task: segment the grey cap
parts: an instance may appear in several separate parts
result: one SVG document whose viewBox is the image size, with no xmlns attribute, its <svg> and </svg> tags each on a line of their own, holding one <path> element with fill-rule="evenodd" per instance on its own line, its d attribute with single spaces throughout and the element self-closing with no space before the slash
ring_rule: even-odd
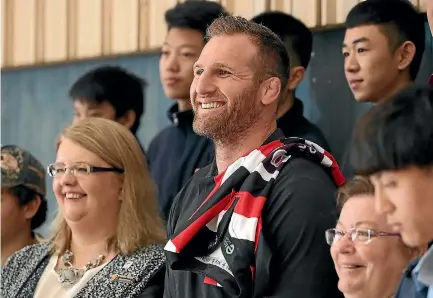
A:
<svg viewBox="0 0 433 298">
<path fill-rule="evenodd" d="M 4 187 L 9 188 L 21 185 L 33 190 L 39 194 L 45 197 L 46 192 L 45 177 L 45 170 L 42 164 L 29 152 L 15 145 L 5 145 L 1 147 L 1 186 Z"/>
</svg>

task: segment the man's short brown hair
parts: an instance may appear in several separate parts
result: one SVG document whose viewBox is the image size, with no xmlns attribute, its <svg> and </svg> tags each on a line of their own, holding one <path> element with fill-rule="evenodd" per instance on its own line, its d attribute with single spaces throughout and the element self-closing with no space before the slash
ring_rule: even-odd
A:
<svg viewBox="0 0 433 298">
<path fill-rule="evenodd" d="M 285 89 L 287 85 L 289 77 L 290 62 L 288 56 L 285 46 L 278 36 L 269 29 L 264 26 L 248 20 L 242 17 L 236 16 L 222 16 L 217 19 L 208 27 L 205 38 L 207 41 L 216 36 L 223 36 L 244 35 L 248 36 L 258 49 L 258 53 L 261 63 L 260 67 L 265 73 L 259 78 L 262 79 L 272 76 L 278 77 L 281 82 L 281 92 Z"/>
</svg>

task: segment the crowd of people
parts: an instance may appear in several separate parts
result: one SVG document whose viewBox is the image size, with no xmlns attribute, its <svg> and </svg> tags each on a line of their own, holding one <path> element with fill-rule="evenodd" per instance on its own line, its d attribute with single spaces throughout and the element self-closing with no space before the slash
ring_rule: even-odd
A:
<svg viewBox="0 0 433 298">
<path fill-rule="evenodd" d="M 145 81 L 124 69 L 116 66 L 104 66 L 90 71 L 78 79 L 68 91 L 76 113 L 71 125 L 60 131 L 52 164 L 44 166 L 28 151 L 16 145 L 1 145 L 2 202 L 1 207 L 1 297 L 61 298 L 66 297 L 217 298 L 228 297 L 251 298 L 279 297 L 308 298 L 433 298 L 433 87 L 428 84 L 415 85 L 425 46 L 424 17 L 406 0 L 367 0 L 355 5 L 347 16 L 342 51 L 347 82 L 356 100 L 374 104 L 357 124 L 343 160 L 336 160 L 320 128 L 304 117 L 302 100 L 294 95 L 304 76 L 311 57 L 313 34 L 303 23 L 289 14 L 277 11 L 264 12 L 250 20 L 229 14 L 219 3 L 208 1 L 189 1 L 178 4 L 166 12 L 167 34 L 161 50 L 159 72 L 165 94 L 175 102 L 167 114 L 172 124 L 156 135 L 147 149 L 143 148 L 136 136 L 144 110 Z M 45 238 L 34 231 L 46 221 L 47 205 L 46 173 L 59 207 L 50 235 Z M 428 0 L 427 13 L 433 32 L 433 1 Z"/>
</svg>

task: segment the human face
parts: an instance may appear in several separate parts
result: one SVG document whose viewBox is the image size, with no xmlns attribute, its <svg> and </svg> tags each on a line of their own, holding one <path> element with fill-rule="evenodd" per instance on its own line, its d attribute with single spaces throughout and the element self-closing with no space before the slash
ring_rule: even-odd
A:
<svg viewBox="0 0 433 298">
<path fill-rule="evenodd" d="M 29 221 L 25 213 L 26 213 L 25 208 L 21 207 L 18 202 L 18 198 L 13 195 L 9 188 L 1 188 L 1 240 L 2 244 L 6 244 L 14 239 L 14 237 L 23 233 L 28 233 L 30 236 L 30 230 Z"/>
<path fill-rule="evenodd" d="M 389 223 L 395 231 L 399 232 L 402 236 L 403 241 L 409 246 L 417 246 L 425 244 L 433 240 L 433 217 L 431 213 L 433 209 L 433 169 L 422 169 L 415 167 L 411 167 L 397 171 L 386 171 L 372 176 L 371 180 L 375 187 L 376 207 L 377 212 L 385 214 Z"/>
<path fill-rule="evenodd" d="M 387 298 L 392 296 L 395 291 L 401 277 L 401 273 L 411 260 L 411 250 L 403 244 L 400 237 L 396 236 L 381 236 L 371 238 L 370 243 L 364 243 L 354 242 L 346 235 L 333 243 L 331 247 L 331 253 L 339 279 L 338 286 L 339 290 L 344 293 L 345 297 L 370 297 Z M 375 212 L 374 205 L 374 196 L 370 195 L 359 195 L 350 198 L 343 206 L 336 229 L 345 232 L 355 227 L 371 229 L 384 232 L 391 232 L 391 228 L 386 222 L 385 217 Z"/>
<path fill-rule="evenodd" d="M 159 66 L 160 72 L 160 76 L 164 91 L 167 97 L 178 100 L 186 100 L 189 106 L 189 92 L 192 80 L 193 80 L 193 65 L 199 56 L 204 46 L 204 35 L 199 31 L 191 29 L 173 28 L 169 30 L 162 48 Z"/>
<path fill-rule="evenodd" d="M 344 66 L 346 78 L 350 88 L 356 100 L 362 102 L 366 101 L 376 103 L 390 97 L 398 87 L 399 65 L 398 55 L 392 50 L 388 39 L 381 31 L 379 26 L 375 25 L 365 25 L 346 30 L 342 50 L 344 58 Z"/>
<path fill-rule="evenodd" d="M 105 101 L 99 104 L 89 101 L 81 99 L 76 99 L 78 100 L 74 100 L 74 108 L 75 112 L 74 116 L 73 123 L 75 123 L 80 120 L 91 117 L 98 117 L 107 119 L 112 120 L 116 120 L 116 112 L 113 106 L 109 102 Z"/>
<path fill-rule="evenodd" d="M 90 228 L 93 225 L 99 225 L 103 222 L 116 220 L 120 206 L 119 195 L 121 187 L 121 180 L 118 174 L 113 172 L 98 172 L 87 174 L 80 174 L 72 175 L 68 170 L 65 173 L 57 175 L 53 178 L 53 190 L 57 200 L 60 209 L 65 219 L 69 226 L 79 223 L 83 223 Z M 61 163 L 67 166 L 78 163 L 82 163 L 93 166 L 111 168 L 112 166 L 93 153 L 85 149 L 67 138 L 62 138 L 57 154 L 56 163 Z"/>
<path fill-rule="evenodd" d="M 260 119 L 262 109 L 261 100 L 258 94 L 259 83 L 254 76 L 257 67 L 253 59 L 257 56 L 257 49 L 247 36 L 239 35 L 214 37 L 207 43 L 194 67 L 194 79 L 191 85 L 190 96 L 195 115 L 193 125 L 194 131 L 200 135 L 204 135 L 218 142 L 230 142 L 239 141 Z"/>
</svg>

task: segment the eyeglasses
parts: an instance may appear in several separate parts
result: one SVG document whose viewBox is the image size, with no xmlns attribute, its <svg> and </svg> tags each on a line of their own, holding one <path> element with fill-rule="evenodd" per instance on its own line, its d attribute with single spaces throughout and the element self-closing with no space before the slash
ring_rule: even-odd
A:
<svg viewBox="0 0 433 298">
<path fill-rule="evenodd" d="M 110 168 L 106 167 L 100 167 L 92 166 L 82 163 L 78 163 L 67 166 L 61 163 L 51 164 L 47 167 L 47 171 L 48 175 L 52 177 L 59 176 L 65 174 L 69 170 L 70 174 L 74 176 L 81 176 L 88 175 L 95 172 L 113 172 L 124 173 L 124 170 L 119 168 L 113 167 Z"/>
<path fill-rule="evenodd" d="M 385 236 L 400 236 L 400 233 L 392 233 L 377 231 L 373 229 L 361 228 L 357 228 L 351 229 L 346 232 L 340 231 L 334 228 L 333 229 L 329 229 L 325 231 L 326 240 L 329 245 L 332 245 L 343 238 L 347 233 L 349 237 L 353 242 L 366 244 L 370 242 L 372 238 L 376 237 Z"/>
</svg>

